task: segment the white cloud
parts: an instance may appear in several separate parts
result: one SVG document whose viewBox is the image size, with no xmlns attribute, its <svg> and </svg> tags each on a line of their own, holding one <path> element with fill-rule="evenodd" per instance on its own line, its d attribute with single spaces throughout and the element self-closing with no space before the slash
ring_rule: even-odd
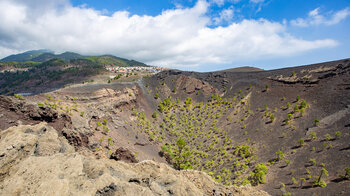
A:
<svg viewBox="0 0 350 196">
<path fill-rule="evenodd" d="M 24 0 L 1 0 L 0 5 L 0 56 L 3 57 L 15 51 L 19 52 L 24 50 L 45 48 L 59 52 L 72 51 L 88 55 L 109 54 L 139 60 L 150 64 L 181 68 L 212 64 L 228 64 L 240 61 L 257 60 L 286 56 L 290 56 L 314 49 L 336 46 L 337 42 L 329 39 L 309 41 L 294 37 L 288 33 L 285 24 L 262 19 L 258 20 L 244 20 L 240 22 L 232 22 L 225 26 L 220 26 L 213 28 L 207 27 L 213 21 L 206 14 L 210 5 L 205 1 L 198 1 L 193 8 L 178 8 L 164 11 L 156 16 L 147 16 L 131 15 L 125 11 L 118 11 L 107 17 L 99 11 L 84 7 L 74 7 L 66 0 L 55 1 L 38 0 L 34 1 L 42 9 L 35 8 Z M 232 17 L 233 11 L 228 10 L 227 13 L 223 13 L 223 19 Z"/>
<path fill-rule="evenodd" d="M 226 3 L 237 3 L 241 1 L 242 0 L 209 0 L 209 2 L 215 4 L 220 7 L 224 5 Z M 255 1 L 260 1 L 258 0 L 250 0 L 250 2 Z M 263 1 L 265 0 L 261 0 Z"/>
<path fill-rule="evenodd" d="M 335 13 L 332 17 L 331 20 L 327 21 L 327 22 L 329 25 L 336 24 L 345 19 L 350 15 L 350 8 L 345 8 L 347 9 L 344 9 Z"/>
<path fill-rule="evenodd" d="M 234 7 L 232 6 L 228 7 L 230 8 L 224 9 L 220 12 L 220 13 L 218 17 L 213 18 L 213 22 L 215 25 L 219 25 L 223 23 L 231 23 L 233 19 L 234 15 Z"/>
<path fill-rule="evenodd" d="M 312 17 L 315 16 L 317 16 L 319 14 L 319 10 L 320 8 L 319 7 L 315 9 L 311 11 L 310 11 L 308 15 Z"/>
<path fill-rule="evenodd" d="M 225 1 L 226 0 L 211 0 L 211 2 L 217 4 L 219 6 L 220 6 L 224 5 Z"/>
<path fill-rule="evenodd" d="M 350 14 L 350 8 L 346 8 L 332 14 L 328 14 L 328 16 L 327 16 L 320 14 L 320 8 L 316 8 L 308 13 L 308 17 L 306 18 L 298 18 L 294 20 L 291 21 L 291 24 L 295 26 L 304 27 L 322 25 L 333 25 L 337 24 L 348 17 Z"/>
<path fill-rule="evenodd" d="M 266 0 L 250 0 L 250 2 L 257 3 L 261 3 L 265 1 Z"/>
</svg>

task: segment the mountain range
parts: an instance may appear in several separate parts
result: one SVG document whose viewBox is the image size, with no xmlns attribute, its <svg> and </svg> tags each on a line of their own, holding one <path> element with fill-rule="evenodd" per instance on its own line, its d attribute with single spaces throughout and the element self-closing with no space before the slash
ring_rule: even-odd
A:
<svg viewBox="0 0 350 196">
<path fill-rule="evenodd" d="M 41 63 L 54 59 L 60 59 L 67 62 L 78 59 L 87 59 L 92 61 L 96 63 L 99 63 L 103 65 L 118 66 L 149 66 L 144 63 L 134 60 L 130 60 L 123 58 L 117 57 L 112 55 L 90 56 L 85 56 L 77 53 L 71 52 L 67 52 L 69 51 L 59 54 L 54 54 L 54 52 L 49 50 L 43 49 L 39 50 L 32 50 L 17 54 L 10 55 L 2 59 L 1 60 L 1 61 L 6 62 L 30 62 L 28 61 Z"/>
</svg>

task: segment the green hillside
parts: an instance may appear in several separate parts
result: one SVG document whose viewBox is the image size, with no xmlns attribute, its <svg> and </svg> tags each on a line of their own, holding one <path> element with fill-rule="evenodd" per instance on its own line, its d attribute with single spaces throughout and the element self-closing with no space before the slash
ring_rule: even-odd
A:
<svg viewBox="0 0 350 196">
<path fill-rule="evenodd" d="M 52 51 L 46 50 L 33 50 L 18 54 L 14 54 L 6 57 L 0 60 L 3 61 L 13 61 L 20 62 L 31 61 L 41 55 L 46 53 L 50 53 Z"/>
<path fill-rule="evenodd" d="M 131 66 L 147 66 L 146 64 L 136 61 L 117 57 L 109 55 L 105 55 L 103 56 L 93 56 L 87 57 L 87 59 L 104 66 L 120 66 L 124 67 Z"/>
<path fill-rule="evenodd" d="M 120 66 L 124 67 L 133 66 L 147 66 L 146 64 L 133 60 L 129 60 L 124 58 L 116 57 L 111 55 L 93 56 L 84 56 L 77 53 L 71 52 L 65 52 L 61 54 L 55 54 L 50 51 L 46 50 L 33 50 L 35 51 L 30 51 L 22 53 L 9 56 L 1 59 L 2 64 L 9 64 L 7 62 L 18 62 L 16 63 L 9 63 L 20 67 L 28 67 L 28 65 L 33 63 L 27 63 L 30 62 L 37 62 L 41 63 L 49 61 L 53 59 L 60 59 L 66 62 L 69 62 L 73 60 L 80 59 L 85 59 L 102 66 Z"/>
</svg>

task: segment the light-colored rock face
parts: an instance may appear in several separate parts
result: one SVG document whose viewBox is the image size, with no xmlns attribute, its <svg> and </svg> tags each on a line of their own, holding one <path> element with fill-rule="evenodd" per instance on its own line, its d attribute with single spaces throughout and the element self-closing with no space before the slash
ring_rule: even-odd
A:
<svg viewBox="0 0 350 196">
<path fill-rule="evenodd" d="M 0 147 L 1 151 L 0 156 L 0 195 L 192 195 L 196 196 L 201 195 L 223 194 L 242 195 L 268 195 L 264 192 L 253 191 L 250 187 L 236 188 L 219 185 L 212 181 L 209 176 L 201 172 L 195 171 L 178 171 L 171 168 L 165 164 L 161 164 L 150 161 L 146 161 L 135 164 L 129 164 L 107 159 L 98 159 L 86 152 L 76 152 L 73 147 L 69 145 L 66 139 L 58 136 L 55 130 L 43 123 L 33 126 L 24 126 L 12 127 L 0 133 Z"/>
<path fill-rule="evenodd" d="M 185 76 L 181 76 L 176 82 L 176 86 L 178 89 L 182 89 L 185 90 L 186 93 L 191 94 L 195 93 L 200 90 L 200 91 L 204 92 L 202 93 L 207 96 L 211 94 L 217 94 L 218 92 L 218 90 L 216 89 L 208 83 L 197 79 L 192 77 Z"/>
</svg>

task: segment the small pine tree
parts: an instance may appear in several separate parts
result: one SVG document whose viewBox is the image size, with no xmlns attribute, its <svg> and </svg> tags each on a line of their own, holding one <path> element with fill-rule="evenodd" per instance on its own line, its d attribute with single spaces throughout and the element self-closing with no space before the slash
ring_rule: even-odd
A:
<svg viewBox="0 0 350 196">
<path fill-rule="evenodd" d="M 345 174 L 343 175 L 338 176 L 344 179 L 349 180 L 350 180 L 350 167 L 346 167 L 345 170 L 344 168 Z"/>
<path fill-rule="evenodd" d="M 311 139 L 312 140 L 316 140 L 317 138 L 316 132 L 312 132 L 310 133 Z"/>
<path fill-rule="evenodd" d="M 292 180 L 293 184 L 298 185 L 299 184 L 297 180 L 293 177 L 292 176 Z"/>
<path fill-rule="evenodd" d="M 324 135 L 325 139 L 325 140 L 330 141 L 332 138 L 330 134 L 326 134 Z"/>
<path fill-rule="evenodd" d="M 338 131 L 335 133 L 335 137 L 338 138 L 342 137 L 341 136 L 341 132 L 339 131 Z"/>
<path fill-rule="evenodd" d="M 277 161 L 282 160 L 284 157 L 284 155 L 282 151 L 280 150 L 278 150 L 275 154 L 278 156 L 274 159 Z"/>
<path fill-rule="evenodd" d="M 160 98 L 159 97 L 159 94 L 157 92 L 154 97 L 156 99 Z"/>
<path fill-rule="evenodd" d="M 108 143 L 107 144 L 108 146 L 113 145 L 113 140 L 110 136 L 108 139 Z"/>
<path fill-rule="evenodd" d="M 298 143 L 300 147 L 304 146 L 304 142 L 305 143 L 303 139 L 300 139 L 299 138 Z"/>
<path fill-rule="evenodd" d="M 269 88 L 269 85 L 267 83 L 265 86 L 266 92 Z"/>
<path fill-rule="evenodd" d="M 316 126 L 319 124 L 320 120 L 319 119 L 315 119 L 314 122 Z"/>
<path fill-rule="evenodd" d="M 311 158 L 310 157 L 309 162 L 314 166 L 316 166 L 317 163 L 315 159 Z"/>
<path fill-rule="evenodd" d="M 318 186 L 322 187 L 322 188 L 327 186 L 326 182 L 322 180 L 321 179 L 323 175 L 323 174 L 327 176 L 328 176 L 328 171 L 324 168 L 322 168 L 320 174 L 320 175 L 314 182 L 313 180 L 313 184 L 314 186 Z"/>
<path fill-rule="evenodd" d="M 288 101 L 286 108 L 287 106 L 287 109 L 289 109 L 291 105 Z"/>
<path fill-rule="evenodd" d="M 152 114 L 153 119 L 154 118 L 157 118 L 158 114 L 157 110 L 156 112 L 155 110 Z"/>
</svg>

